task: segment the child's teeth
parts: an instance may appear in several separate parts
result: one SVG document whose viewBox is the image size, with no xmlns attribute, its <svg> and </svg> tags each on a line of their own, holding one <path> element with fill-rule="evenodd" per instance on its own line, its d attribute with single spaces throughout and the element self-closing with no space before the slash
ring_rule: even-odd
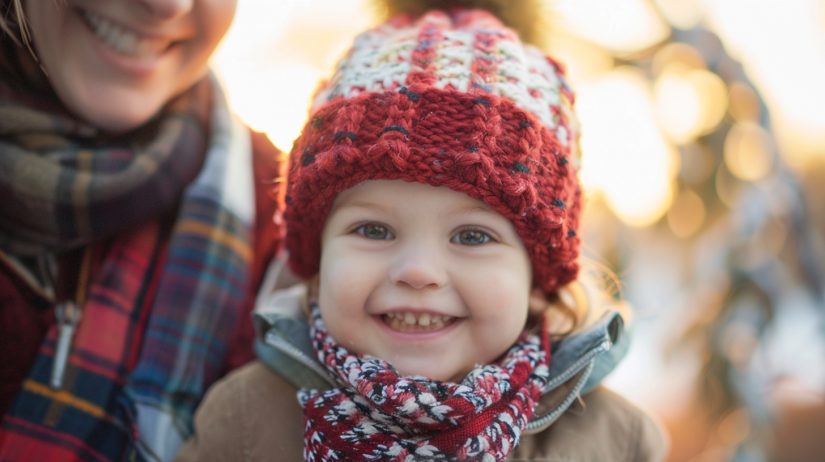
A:
<svg viewBox="0 0 825 462">
<path fill-rule="evenodd" d="M 425 327 L 430 325 L 430 315 L 426 313 L 424 313 L 419 317 L 418 322 L 421 326 L 425 326 Z"/>
<path fill-rule="evenodd" d="M 385 321 L 393 329 L 402 331 L 421 330 L 437 330 L 452 322 L 455 318 L 450 316 L 432 315 L 428 313 L 424 313 L 417 316 L 411 312 L 393 312 L 385 315 Z"/>
<path fill-rule="evenodd" d="M 414 314 L 407 312 L 404 317 L 404 321 L 406 324 L 415 325 L 417 320 L 416 319 L 415 315 L 412 315 Z"/>
</svg>

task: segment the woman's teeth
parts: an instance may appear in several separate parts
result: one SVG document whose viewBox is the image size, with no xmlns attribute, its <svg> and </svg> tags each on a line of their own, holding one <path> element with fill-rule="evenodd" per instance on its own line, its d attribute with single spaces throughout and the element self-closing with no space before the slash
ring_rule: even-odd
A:
<svg viewBox="0 0 825 462">
<path fill-rule="evenodd" d="M 84 11 L 84 16 L 90 26 L 98 38 L 116 52 L 128 56 L 138 58 L 150 58 L 158 55 L 167 49 L 170 43 L 168 40 L 141 37 L 131 32 L 124 29 L 104 18 L 88 11 Z"/>
<path fill-rule="evenodd" d="M 404 331 L 428 331 L 439 330 L 452 323 L 457 318 L 448 316 L 432 315 L 427 313 L 417 314 L 410 312 L 395 312 L 382 315 L 385 323 L 395 330 Z"/>
</svg>

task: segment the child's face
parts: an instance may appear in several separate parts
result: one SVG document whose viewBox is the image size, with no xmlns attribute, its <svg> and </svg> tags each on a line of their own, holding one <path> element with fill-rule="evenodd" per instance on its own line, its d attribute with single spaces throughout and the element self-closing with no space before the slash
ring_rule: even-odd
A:
<svg viewBox="0 0 825 462">
<path fill-rule="evenodd" d="M 63 103 L 76 114 L 96 126 L 108 130 L 122 131 L 135 128 L 148 120 L 169 100 L 193 84 L 204 74 L 209 57 L 231 23 L 237 0 L 24 0 L 25 13 L 31 29 L 35 51 L 47 71 L 49 81 Z"/>
<path fill-rule="evenodd" d="M 475 365 L 491 363 L 511 347 L 525 327 L 532 274 L 528 255 L 511 222 L 482 202 L 447 188 L 393 180 L 375 180 L 366 182 L 342 192 L 337 198 L 323 230 L 318 296 L 321 314 L 330 333 L 338 343 L 354 352 L 369 354 L 388 361 L 403 375 L 419 375 L 438 380 L 461 381 Z"/>
</svg>

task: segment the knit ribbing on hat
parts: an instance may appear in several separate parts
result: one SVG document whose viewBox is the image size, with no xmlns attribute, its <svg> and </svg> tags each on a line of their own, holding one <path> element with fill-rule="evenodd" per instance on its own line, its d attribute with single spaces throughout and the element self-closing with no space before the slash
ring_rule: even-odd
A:
<svg viewBox="0 0 825 462">
<path fill-rule="evenodd" d="M 559 65 L 547 57 L 537 47 L 521 44 L 514 31 L 504 27 L 499 20 L 485 11 L 477 10 L 460 13 L 452 17 L 441 11 L 434 11 L 416 20 L 408 16 L 400 16 L 375 29 L 364 32 L 357 37 L 349 53 L 341 59 L 331 80 L 321 87 L 314 99 L 311 113 L 336 98 L 351 98 L 365 92 L 395 90 L 410 83 L 410 77 L 424 73 L 431 85 L 440 89 L 450 88 L 463 92 L 480 92 L 505 97 L 520 107 L 535 114 L 544 125 L 555 132 L 555 136 L 565 147 L 575 134 L 575 118 L 572 113 L 572 95 Z"/>
<path fill-rule="evenodd" d="M 576 278 L 579 238 L 575 233 L 581 208 L 580 191 L 568 152 L 535 117 L 504 98 L 428 88 L 418 93 L 415 85 L 398 92 L 366 93 L 351 99 L 341 100 L 321 109 L 309 123 L 292 151 L 284 218 L 287 224 L 286 246 L 290 254 L 290 265 L 297 275 L 307 278 L 318 272 L 320 257 L 320 235 L 333 201 L 340 192 L 367 180 L 400 180 L 447 187 L 484 202 L 511 221 L 524 244 L 533 264 L 535 285 L 550 293 Z"/>
<path fill-rule="evenodd" d="M 436 11 L 415 20 L 402 16 L 358 37 L 352 50 L 341 62 L 333 79 L 320 89 L 313 106 L 313 115 L 291 150 L 284 214 L 287 230 L 285 242 L 293 272 L 306 279 L 317 273 L 320 261 L 320 235 L 333 202 L 340 192 L 367 180 L 401 180 L 446 187 L 482 201 L 511 221 L 524 244 L 533 265 L 534 284 L 549 294 L 577 277 L 580 239 L 577 233 L 582 195 L 575 171 L 577 131 L 571 96 L 560 67 L 547 58 L 535 59 L 535 54 L 493 16 L 483 11 L 471 11 L 452 16 Z"/>
</svg>

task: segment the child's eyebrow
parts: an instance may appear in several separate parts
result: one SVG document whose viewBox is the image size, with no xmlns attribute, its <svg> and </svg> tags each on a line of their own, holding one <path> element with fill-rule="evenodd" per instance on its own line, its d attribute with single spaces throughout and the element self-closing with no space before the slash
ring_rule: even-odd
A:
<svg viewBox="0 0 825 462">
<path fill-rule="evenodd" d="M 482 206 L 473 204 L 473 205 L 462 206 L 455 209 L 451 210 L 444 215 L 468 215 L 480 213 L 493 216 L 500 216 L 499 213 L 487 207 Z"/>
<path fill-rule="evenodd" d="M 341 210 L 349 208 L 360 208 L 364 209 L 373 210 L 385 213 L 391 213 L 391 208 L 382 205 L 378 203 L 367 201 L 359 200 L 355 200 L 357 201 L 348 202 L 333 208 L 336 211 Z"/>
<path fill-rule="evenodd" d="M 441 214 L 443 217 L 471 215 L 480 213 L 486 215 L 497 217 L 501 216 L 499 213 L 487 207 L 480 205 L 473 204 L 456 207 L 445 211 Z M 365 209 L 379 212 L 387 214 L 394 214 L 398 212 L 395 208 L 367 200 L 356 200 L 335 207 L 333 210 L 338 211 L 350 208 Z"/>
</svg>

